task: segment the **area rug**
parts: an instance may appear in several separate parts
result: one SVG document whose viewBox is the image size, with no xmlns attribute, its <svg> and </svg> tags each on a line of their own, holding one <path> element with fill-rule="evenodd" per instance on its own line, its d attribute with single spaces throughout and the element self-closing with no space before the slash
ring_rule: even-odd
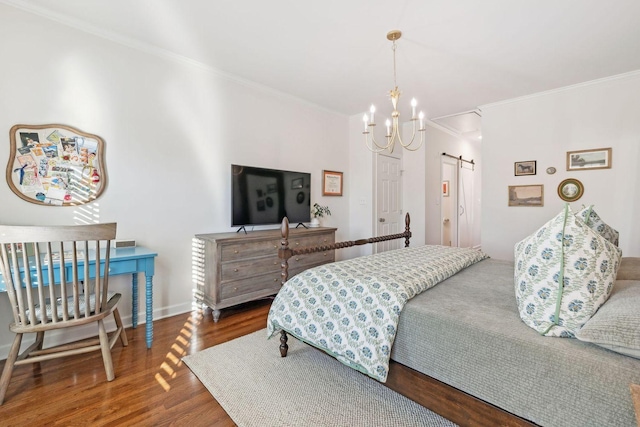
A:
<svg viewBox="0 0 640 427">
<path fill-rule="evenodd" d="M 435 426 L 450 427 L 456 425 L 375 381 L 344 365 L 326 354 L 290 337 L 288 357 L 281 358 L 278 351 L 279 342 L 277 338 L 266 340 L 266 330 L 262 330 L 184 357 L 183 361 L 205 386 L 238 426 L 406 426 Z"/>
</svg>

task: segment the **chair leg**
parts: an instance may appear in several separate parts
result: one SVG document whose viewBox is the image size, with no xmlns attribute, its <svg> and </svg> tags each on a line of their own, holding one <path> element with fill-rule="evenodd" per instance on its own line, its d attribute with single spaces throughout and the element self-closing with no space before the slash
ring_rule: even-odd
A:
<svg viewBox="0 0 640 427">
<path fill-rule="evenodd" d="M 121 328 L 122 330 L 119 337 L 123 346 L 128 346 L 128 340 L 120 317 L 119 312 L 117 308 L 115 308 L 113 314 L 114 314 L 114 318 L 117 328 Z"/>
<path fill-rule="evenodd" d="M 111 350 L 109 342 L 109 338 L 105 328 L 103 320 L 101 318 L 98 322 L 100 344 L 106 375 L 108 381 L 112 381 L 115 377 L 114 373 L 112 360 L 111 355 Z"/>
<path fill-rule="evenodd" d="M 43 331 L 41 332 L 37 332 L 36 335 L 36 341 L 37 345 L 36 349 L 38 350 L 42 350 L 43 347 L 44 337 L 45 332 Z"/>
<path fill-rule="evenodd" d="M 23 335 L 24 334 L 18 333 L 15 337 L 11 348 L 6 361 L 2 374 L 0 378 L 0 405 L 3 404 L 6 393 L 12 374 L 15 362 L 18 356 L 18 355 Z"/>
</svg>

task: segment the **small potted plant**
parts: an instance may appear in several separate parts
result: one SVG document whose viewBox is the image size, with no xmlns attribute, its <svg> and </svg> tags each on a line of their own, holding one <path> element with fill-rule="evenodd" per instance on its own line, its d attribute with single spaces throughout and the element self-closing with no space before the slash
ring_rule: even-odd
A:
<svg viewBox="0 0 640 427">
<path fill-rule="evenodd" d="M 325 216 L 330 216 L 331 212 L 328 206 L 322 206 L 315 202 L 311 211 L 312 219 L 309 227 L 319 227 L 320 223 L 319 219 Z"/>
</svg>

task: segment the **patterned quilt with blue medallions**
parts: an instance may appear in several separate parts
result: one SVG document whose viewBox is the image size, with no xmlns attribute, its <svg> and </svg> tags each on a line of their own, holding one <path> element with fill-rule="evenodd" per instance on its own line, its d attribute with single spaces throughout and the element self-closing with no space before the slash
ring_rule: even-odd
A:
<svg viewBox="0 0 640 427">
<path fill-rule="evenodd" d="M 267 334 L 269 338 L 283 329 L 299 339 L 321 349 L 347 365 L 364 373 L 382 382 L 386 381 L 392 344 L 395 338 L 399 315 L 408 300 L 467 267 L 489 256 L 476 249 L 426 245 L 415 248 L 405 248 L 323 265 L 306 270 L 287 281 L 277 295 L 270 309 L 267 322 Z"/>
</svg>

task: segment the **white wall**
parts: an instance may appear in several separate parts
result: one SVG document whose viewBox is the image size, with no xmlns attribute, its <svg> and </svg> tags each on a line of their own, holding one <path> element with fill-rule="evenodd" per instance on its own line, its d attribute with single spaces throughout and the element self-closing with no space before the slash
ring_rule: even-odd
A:
<svg viewBox="0 0 640 427">
<path fill-rule="evenodd" d="M 192 301 L 191 242 L 193 234 L 231 230 L 230 193 L 230 167 L 232 163 L 312 172 L 312 202 L 330 206 L 333 215 L 322 221 L 324 225 L 338 227 L 337 239 L 347 240 L 350 220 L 348 196 L 351 187 L 348 150 L 348 118 L 319 108 L 294 98 L 223 76 L 205 68 L 125 46 L 4 5 L 0 3 L 0 56 L 4 59 L 0 81 L 0 126 L 5 136 L 0 144 L 0 164 L 6 164 L 9 157 L 8 131 L 15 124 L 66 124 L 103 137 L 106 144 L 106 167 L 109 174 L 108 188 L 96 203 L 100 222 L 118 221 L 118 238 L 130 238 L 158 252 L 154 282 L 154 305 L 156 318 L 191 310 Z M 76 208 L 40 206 L 26 202 L 14 195 L 6 184 L 0 184 L 0 224 L 74 224 Z M 322 169 L 345 171 L 345 197 L 321 197 Z M 11 318 L 7 296 L 0 293 L 0 359 L 5 357 L 13 335 L 6 330 Z M 117 276 L 111 281 L 113 289 L 124 294 L 120 304 L 124 322 L 130 324 L 130 278 Z M 144 311 L 144 296 L 141 288 L 140 308 Z"/>
<path fill-rule="evenodd" d="M 557 187 L 562 180 L 573 177 L 584 184 L 584 196 L 570 205 L 575 212 L 583 205 L 593 205 L 597 213 L 609 224 L 620 232 L 620 246 L 624 256 L 640 256 L 640 170 L 640 71 L 551 92 L 482 107 L 483 119 L 483 192 L 482 239 L 483 249 L 492 257 L 500 259 L 513 259 L 513 247 L 515 243 L 536 230 L 560 211 L 564 203 L 557 194 Z M 566 171 L 566 152 L 576 150 L 612 147 L 612 169 Z M 527 184 L 544 184 L 544 207 L 507 207 L 507 186 Z M 514 177 L 514 162 L 537 160 L 537 175 Z M 545 171 L 551 165 L 558 170 L 550 176 Z"/>
</svg>

